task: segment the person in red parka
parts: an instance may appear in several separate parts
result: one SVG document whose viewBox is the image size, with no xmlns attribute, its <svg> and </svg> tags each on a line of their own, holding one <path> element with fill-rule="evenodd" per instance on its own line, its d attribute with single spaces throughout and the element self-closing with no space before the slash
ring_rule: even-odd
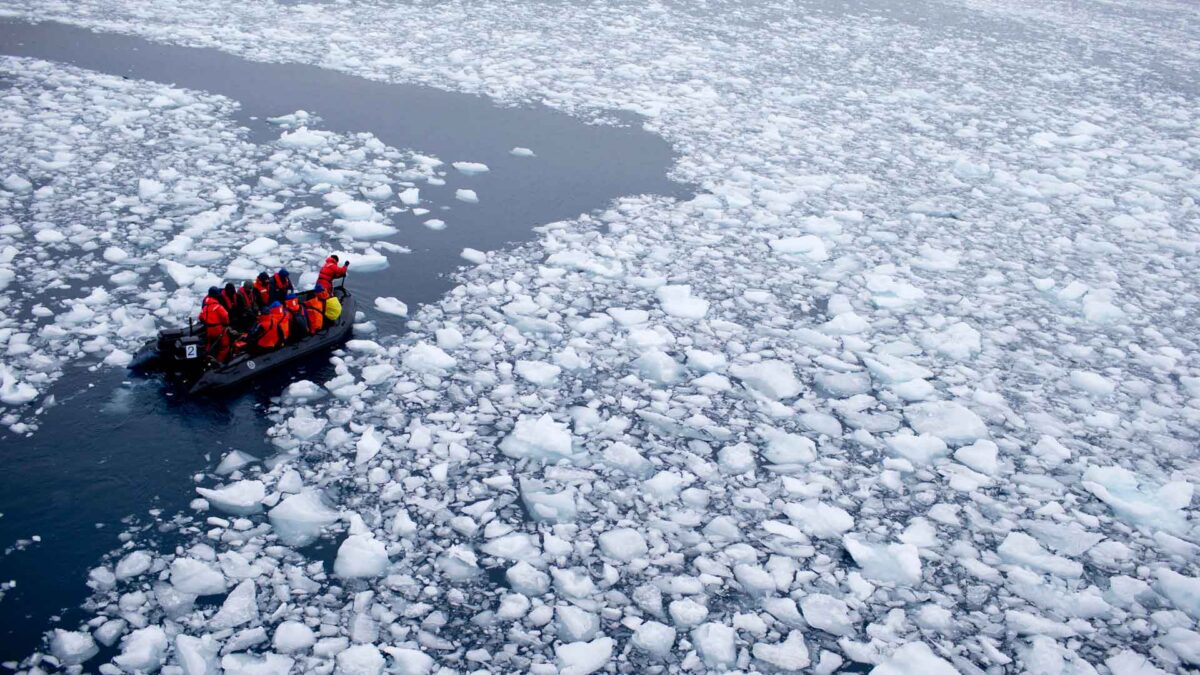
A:
<svg viewBox="0 0 1200 675">
<path fill-rule="evenodd" d="M 221 290 L 212 286 L 204 299 L 199 318 L 200 322 L 205 326 L 206 348 L 207 353 L 213 356 L 217 362 L 224 363 L 229 356 L 230 340 L 229 330 L 230 324 L 229 315 L 222 303 Z"/>
<path fill-rule="evenodd" d="M 333 254 L 327 258 L 324 265 L 319 272 L 318 283 L 330 291 L 333 289 L 333 280 L 337 278 L 341 278 L 346 275 L 350 262 L 346 261 L 342 266 L 338 266 L 339 260 L 337 255 Z"/>
</svg>

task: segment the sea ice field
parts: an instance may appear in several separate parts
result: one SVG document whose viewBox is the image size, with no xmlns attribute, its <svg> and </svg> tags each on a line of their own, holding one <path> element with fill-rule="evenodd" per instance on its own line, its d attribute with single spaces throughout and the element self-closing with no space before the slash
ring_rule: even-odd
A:
<svg viewBox="0 0 1200 675">
<path fill-rule="evenodd" d="M 1150 675 L 1200 669 L 1200 531 L 1193 497 L 1200 474 L 1200 49 L 1200 4 L 1167 0 L 983 0 L 587 3 L 198 0 L 0 0 L 4 21 L 53 22 L 267 64 L 302 64 L 383 83 L 474 95 L 499 110 L 550 108 L 589 130 L 635 126 L 676 153 L 663 172 L 677 188 L 627 186 L 575 213 L 569 185 L 503 190 L 505 177 L 553 156 L 559 145 L 530 131 L 487 152 L 432 152 L 417 138 L 388 139 L 323 121 L 320 101 L 249 120 L 237 98 L 167 82 L 105 73 L 42 56 L 0 55 L 0 395 L 4 444 L 37 439 L 56 404 L 56 383 L 111 377 L 158 328 L 187 321 L 207 286 L 284 265 L 310 282 L 328 250 L 341 251 L 365 289 L 354 337 L 319 367 L 263 393 L 256 436 L 192 461 L 169 509 L 109 528 L 109 546 L 77 574 L 89 587 L 66 618 L 35 626 L 45 637 L 5 665 L 20 672 L 207 673 L 706 673 Z M 420 267 L 427 241 L 454 253 L 419 294 L 388 271 Z M 526 236 L 487 239 L 489 217 L 519 222 Z M 19 619 L 4 603 L 26 580 L 0 579 L 0 624 Z M 0 542 L 6 557 L 31 554 L 41 542 Z"/>
</svg>

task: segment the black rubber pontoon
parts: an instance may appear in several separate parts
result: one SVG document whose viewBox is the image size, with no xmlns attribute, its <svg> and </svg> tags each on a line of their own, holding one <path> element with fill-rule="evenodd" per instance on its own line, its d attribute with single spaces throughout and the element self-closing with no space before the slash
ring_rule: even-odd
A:
<svg viewBox="0 0 1200 675">
<path fill-rule="evenodd" d="M 227 364 L 219 365 L 206 355 L 203 328 L 194 326 L 161 331 L 157 339 L 150 342 L 135 354 L 130 367 L 136 371 L 160 370 L 177 377 L 187 385 L 189 394 L 211 392 L 241 384 L 258 375 L 279 368 L 304 357 L 335 346 L 346 340 L 351 332 L 355 315 L 355 299 L 344 287 L 336 287 L 333 292 L 342 304 L 342 312 L 337 321 L 327 324 L 321 332 L 268 352 L 236 355 Z M 309 294 L 300 294 L 302 299 Z"/>
</svg>

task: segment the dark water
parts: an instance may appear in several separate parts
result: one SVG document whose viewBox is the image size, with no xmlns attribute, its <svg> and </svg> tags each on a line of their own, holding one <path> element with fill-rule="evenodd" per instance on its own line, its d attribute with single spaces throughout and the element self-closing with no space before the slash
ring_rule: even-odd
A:
<svg viewBox="0 0 1200 675">
<path fill-rule="evenodd" d="M 642 129 L 631 116 L 622 127 L 590 125 L 542 107 L 499 108 L 486 98 L 416 86 L 379 83 L 311 66 L 252 62 L 213 50 L 163 45 L 128 36 L 97 33 L 61 24 L 0 21 L 0 53 L 60 61 L 102 72 L 223 94 L 241 104 L 237 117 L 257 144 L 276 139 L 280 131 L 261 120 L 302 109 L 321 116 L 320 128 L 344 132 L 370 131 L 387 144 L 454 161 L 484 162 L 492 171 L 472 177 L 449 174 L 446 187 L 420 185 L 422 199 L 432 203 L 432 212 L 420 218 L 404 213 L 392 221 L 402 231 L 388 240 L 412 248 L 412 255 L 392 255 L 388 271 L 351 275 L 349 283 L 383 334 L 402 332 L 404 320 L 370 312 L 377 295 L 399 296 L 411 309 L 437 299 L 454 285 L 448 275 L 463 263 L 458 253 L 465 247 L 490 251 L 533 238 L 532 227 L 594 210 L 623 195 L 651 193 L 684 196 L 690 189 L 665 178 L 674 158 L 668 143 Z M 167 521 L 194 497 L 192 476 L 209 468 L 230 448 L 262 457 L 270 456 L 262 410 L 293 379 L 326 380 L 332 372 L 320 357 L 298 373 L 285 373 L 224 399 L 187 400 L 166 394 L 155 381 L 132 380 L 119 370 L 74 368 L 54 387 L 58 403 L 40 418 L 40 430 L 31 437 L 0 436 L 0 548 L 39 534 L 42 541 L 0 556 L 0 580 L 18 583 L 0 602 L 0 660 L 21 659 L 33 651 L 55 615 L 72 628 L 80 616 L 73 610 L 87 597 L 86 572 L 115 547 L 128 515 L 152 525 L 156 507 Z M 466 187 L 479 193 L 479 205 L 453 201 L 454 189 Z M 420 221 L 436 217 L 448 223 L 444 231 L 427 230 Z M 508 154 L 514 146 L 530 147 L 538 156 L 526 159 Z"/>
</svg>

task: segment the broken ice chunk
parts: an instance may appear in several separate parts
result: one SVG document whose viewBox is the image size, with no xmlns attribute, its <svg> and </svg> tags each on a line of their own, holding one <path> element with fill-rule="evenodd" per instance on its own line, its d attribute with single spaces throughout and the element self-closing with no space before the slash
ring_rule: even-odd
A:
<svg viewBox="0 0 1200 675">
<path fill-rule="evenodd" d="M 1082 565 L 1066 558 L 1049 553 L 1032 537 L 1022 532 L 1010 532 L 997 550 L 1001 557 L 1007 561 L 1019 564 L 1058 576 L 1072 578 L 1081 576 L 1083 571 Z"/>
<path fill-rule="evenodd" d="M 804 641 L 802 631 L 798 630 L 791 630 L 784 641 L 776 644 L 761 642 L 754 644 L 752 651 L 754 658 L 764 662 L 782 672 L 800 672 L 809 666 L 811 662 L 807 646 Z"/>
<path fill-rule="evenodd" d="M 720 623 L 710 622 L 698 627 L 692 631 L 692 642 L 705 665 L 712 670 L 725 671 L 734 667 L 737 659 L 736 640 L 736 633 L 732 627 Z"/>
<path fill-rule="evenodd" d="M 656 290 L 656 295 L 659 300 L 663 310 L 667 314 L 678 318 L 695 319 L 703 318 L 709 309 L 709 302 L 692 294 L 690 285 L 663 285 Z"/>
<path fill-rule="evenodd" d="M 90 659 L 98 653 L 98 647 L 90 634 L 85 631 L 78 632 L 55 629 L 50 640 L 51 653 L 58 659 L 61 665 L 68 666 L 79 665 Z"/>
<path fill-rule="evenodd" d="M 528 457 L 545 462 L 553 462 L 572 457 L 572 436 L 566 425 L 555 421 L 548 413 L 538 417 L 521 414 L 511 433 L 498 446 L 505 455 L 517 459 Z"/>
<path fill-rule="evenodd" d="M 336 522 L 340 514 L 326 505 L 319 490 L 309 489 L 287 497 L 269 511 L 268 516 L 273 527 L 281 542 L 289 546 L 305 546 L 315 541 L 320 534 L 323 527 Z"/>
<path fill-rule="evenodd" d="M 803 235 L 803 236 L 774 239 L 769 242 L 770 247 L 777 253 L 786 255 L 799 256 L 813 262 L 823 261 L 829 257 L 825 244 L 820 237 L 813 235 Z"/>
<path fill-rule="evenodd" d="M 611 658 L 615 644 L 613 638 L 601 637 L 589 642 L 573 642 L 555 647 L 555 651 L 559 675 L 587 675 L 601 669 L 608 664 Z"/>
<path fill-rule="evenodd" d="M 1137 475 L 1120 466 L 1099 467 L 1093 466 L 1087 469 L 1082 478 L 1082 486 L 1109 506 L 1118 517 L 1136 526 L 1147 529 L 1163 529 L 1175 532 L 1187 531 L 1188 523 L 1186 509 L 1191 503 L 1194 487 L 1189 481 L 1174 481 L 1156 488 L 1150 485 L 1143 485 Z"/>
<path fill-rule="evenodd" d="M 886 659 L 870 671 L 870 675 L 959 675 L 959 671 L 947 661 L 935 655 L 929 647 L 923 642 L 909 642 L 899 647 Z"/>
<path fill-rule="evenodd" d="M 935 401 L 915 404 L 906 407 L 904 413 L 910 425 L 920 434 L 930 434 L 939 438 L 950 446 L 967 445 L 988 436 L 988 430 L 982 419 L 975 413 L 959 403 L 946 401 Z"/>
<path fill-rule="evenodd" d="M 142 672 L 149 673 L 157 671 L 162 666 L 169 646 L 168 639 L 163 629 L 158 626 L 149 626 L 134 631 L 122 639 L 121 653 L 112 661 L 127 672 Z"/>
<path fill-rule="evenodd" d="M 549 491 L 543 482 L 531 479 L 522 478 L 520 482 L 522 499 L 533 520 L 557 523 L 572 522 L 577 515 L 576 496 L 576 490 L 571 486 L 557 493 Z"/>
<path fill-rule="evenodd" d="M 676 629 L 656 621 L 645 621 L 635 630 L 631 641 L 634 647 L 644 652 L 661 658 L 669 654 L 674 645 L 676 637 Z"/>
<path fill-rule="evenodd" d="M 377 540 L 370 534 L 355 534 L 346 538 L 339 547 L 334 564 L 334 573 L 343 578 L 366 578 L 382 576 L 386 572 L 389 562 L 385 544 Z"/>
<path fill-rule="evenodd" d="M 452 165 L 456 170 L 465 175 L 476 175 L 488 172 L 490 169 L 486 164 L 474 162 L 463 162 L 453 162 Z"/>
<path fill-rule="evenodd" d="M 843 544 L 854 560 L 862 570 L 864 576 L 874 580 L 912 586 L 919 583 L 921 579 L 921 563 L 917 547 L 911 544 L 880 544 L 861 541 L 857 536 L 849 534 L 843 537 Z"/>
<path fill-rule="evenodd" d="M 247 515 L 260 511 L 261 503 L 266 495 L 264 483 L 258 480 L 243 480 L 214 489 L 196 487 L 197 493 L 204 497 L 217 509 L 235 515 Z"/>
<path fill-rule="evenodd" d="M 403 365 L 412 370 L 423 373 L 440 374 L 457 366 L 456 359 L 447 354 L 439 348 L 426 342 L 420 342 L 408 349 L 402 360 Z"/>
<path fill-rule="evenodd" d="M 778 400 L 795 397 L 803 390 L 801 384 L 795 376 L 792 364 L 779 360 L 771 359 L 747 365 L 734 365 L 729 367 L 730 374 L 739 379 L 749 388 L 770 399 Z"/>
<path fill-rule="evenodd" d="M 599 545 L 604 554 L 610 558 L 624 562 L 628 562 L 646 555 L 648 551 L 646 540 L 640 532 L 631 528 L 619 528 L 605 532 L 599 536 Z"/>
<path fill-rule="evenodd" d="M 224 575 L 218 570 L 206 563 L 192 558 L 177 558 L 171 563 L 170 574 L 171 583 L 178 591 L 195 596 L 222 594 L 226 592 L 226 583 Z"/>
<path fill-rule="evenodd" d="M 258 616 L 257 596 L 255 582 L 251 579 L 246 579 L 241 582 L 226 598 L 218 612 L 208 623 L 208 627 L 215 630 L 235 627 L 250 622 Z"/>
</svg>

